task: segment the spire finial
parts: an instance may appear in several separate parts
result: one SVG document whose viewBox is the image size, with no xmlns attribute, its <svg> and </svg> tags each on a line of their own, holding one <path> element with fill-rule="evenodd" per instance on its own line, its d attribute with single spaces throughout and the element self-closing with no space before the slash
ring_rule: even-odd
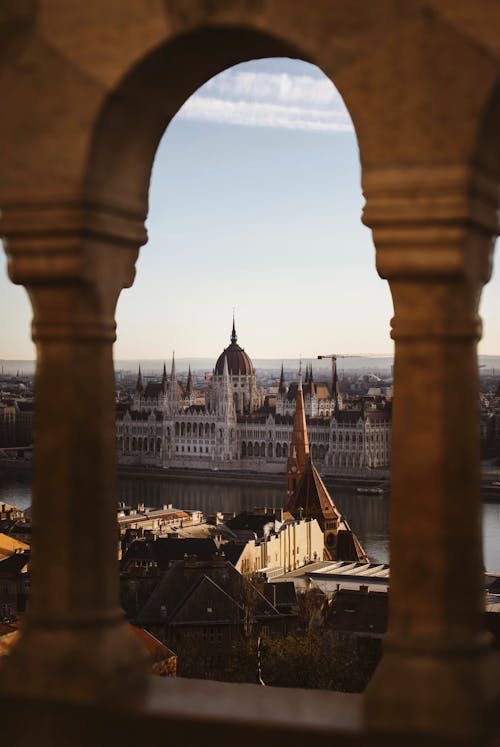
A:
<svg viewBox="0 0 500 747">
<path fill-rule="evenodd" d="M 232 326 L 231 343 L 235 345 L 237 341 L 237 337 L 235 327 L 235 315 L 234 306 L 233 309 L 233 322 Z"/>
<path fill-rule="evenodd" d="M 302 391 L 302 361 L 300 360 L 298 375 L 298 390 L 301 391 Z"/>
</svg>

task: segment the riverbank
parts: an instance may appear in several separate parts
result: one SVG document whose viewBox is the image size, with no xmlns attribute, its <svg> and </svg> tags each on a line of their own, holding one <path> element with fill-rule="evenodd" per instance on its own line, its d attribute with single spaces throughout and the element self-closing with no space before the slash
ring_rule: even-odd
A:
<svg viewBox="0 0 500 747">
<path fill-rule="evenodd" d="M 161 468 L 153 467 L 127 466 L 118 466 L 118 473 L 119 477 L 129 477 L 156 480 L 164 480 L 201 481 L 212 483 L 239 484 L 256 484 L 269 487 L 286 486 L 286 473 L 267 473 L 241 470 L 203 469 Z M 333 487 L 338 486 L 357 487 L 360 483 L 364 486 L 370 487 L 383 484 L 389 490 L 389 481 L 385 470 L 384 474 L 367 476 L 350 474 L 322 475 L 325 484 Z"/>
<path fill-rule="evenodd" d="M 286 486 L 286 473 L 270 473 L 240 470 L 205 469 L 165 468 L 135 465 L 131 466 L 119 465 L 117 471 L 118 477 L 149 481 L 174 482 L 179 481 L 191 483 L 197 483 L 202 482 L 215 485 L 252 485 L 277 488 Z M 358 487 L 382 487 L 385 493 L 390 493 L 390 482 L 387 470 L 381 470 L 379 474 L 322 474 L 322 478 L 328 488 L 333 489 L 344 487 L 354 489 Z M 0 460 L 0 473 L 11 475 L 16 473 L 31 474 L 33 464 L 31 460 L 17 459 Z M 500 503 L 500 484 L 494 484 L 497 480 L 492 480 L 490 473 L 482 476 L 481 489 L 481 497 L 484 502 Z"/>
</svg>

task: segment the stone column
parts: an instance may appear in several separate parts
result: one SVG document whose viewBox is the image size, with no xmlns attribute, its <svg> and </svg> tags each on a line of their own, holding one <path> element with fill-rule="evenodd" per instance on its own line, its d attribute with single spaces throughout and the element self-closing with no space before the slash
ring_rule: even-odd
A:
<svg viewBox="0 0 500 747">
<path fill-rule="evenodd" d="M 114 382 L 112 347 L 115 336 L 114 309 L 121 288 L 132 283 L 137 249 L 146 240 L 142 220 L 108 210 L 86 210 L 75 204 L 31 206 L 5 206 L 2 223 L 12 281 L 26 285 L 34 310 L 32 331 L 37 351 L 34 460 L 32 590 L 24 632 L 12 655 L 2 665 L 0 690 L 10 694 L 92 701 L 137 694 L 145 681 L 146 668 L 144 655 L 124 620 L 119 601 Z"/>
<path fill-rule="evenodd" d="M 483 284 L 489 279 L 493 237 L 497 232 L 497 188 L 482 175 L 451 167 L 443 168 L 375 171 L 365 174 L 366 206 L 364 220 L 373 230 L 379 275 L 389 280 L 394 303 L 392 334 L 395 344 L 390 541 L 389 629 L 384 644 L 384 656 L 365 696 L 367 726 L 376 730 L 473 737 L 488 729 L 499 702 L 500 666 L 490 651 L 482 617 L 484 607 L 480 485 L 478 379 L 476 345 L 482 330 L 477 308 Z"/>
</svg>

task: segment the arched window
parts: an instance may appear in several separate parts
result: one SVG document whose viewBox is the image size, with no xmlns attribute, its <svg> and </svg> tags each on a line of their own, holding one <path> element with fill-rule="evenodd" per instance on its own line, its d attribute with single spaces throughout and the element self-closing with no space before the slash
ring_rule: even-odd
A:
<svg viewBox="0 0 500 747">
<path fill-rule="evenodd" d="M 276 446 L 276 456 L 277 458 L 281 458 L 282 454 L 282 450 L 281 445 L 279 442 Z"/>
<path fill-rule="evenodd" d="M 197 437 L 198 433 L 198 427 L 197 423 L 193 423 L 192 430 L 193 436 L 196 437 Z"/>
<path fill-rule="evenodd" d="M 215 435 L 215 423 L 212 423 L 211 426 L 211 435 Z"/>
<path fill-rule="evenodd" d="M 152 438 L 150 438 L 149 445 L 149 449 L 151 453 L 154 453 L 154 439 Z"/>
<path fill-rule="evenodd" d="M 160 453 L 161 451 L 161 438 L 158 437 L 157 439 L 156 446 L 157 453 Z"/>
<path fill-rule="evenodd" d="M 288 457 L 288 444 L 286 443 L 284 444 L 283 445 L 283 449 L 282 456 L 286 458 Z"/>
<path fill-rule="evenodd" d="M 273 456 L 273 445 L 274 444 L 270 443 L 268 445 L 268 458 L 272 458 Z"/>
<path fill-rule="evenodd" d="M 190 436 L 191 434 L 191 424 L 189 421 L 187 424 L 187 436 Z"/>
<path fill-rule="evenodd" d="M 241 449 L 241 456 L 242 458 L 246 458 L 247 454 L 246 442 L 242 442 Z"/>
<path fill-rule="evenodd" d="M 254 455 L 257 457 L 261 456 L 260 455 L 260 448 L 258 443 L 256 442 L 254 445 Z"/>
<path fill-rule="evenodd" d="M 181 436 L 184 436 L 185 434 L 185 424 L 183 421 L 181 424 Z"/>
<path fill-rule="evenodd" d="M 249 442 L 248 445 L 248 457 L 253 457 L 253 446 L 251 442 Z"/>
<path fill-rule="evenodd" d="M 175 424 L 175 435 L 178 436 L 179 434 L 179 424 L 177 421 Z"/>
</svg>

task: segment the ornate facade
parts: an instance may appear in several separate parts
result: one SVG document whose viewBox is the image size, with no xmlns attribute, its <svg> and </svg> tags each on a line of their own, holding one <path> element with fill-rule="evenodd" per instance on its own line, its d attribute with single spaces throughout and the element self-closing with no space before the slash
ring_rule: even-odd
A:
<svg viewBox="0 0 500 747">
<path fill-rule="evenodd" d="M 264 390 L 257 385 L 254 367 L 247 353 L 239 346 L 233 320 L 230 346 L 224 349 L 216 362 L 210 384 L 203 399 L 194 391 L 190 370 L 185 386 L 177 378 L 174 358 L 169 377 L 164 366 L 161 381 L 150 382 L 144 387 L 140 370 L 132 405 L 117 412 L 117 447 L 120 464 L 152 465 L 162 467 L 217 468 L 282 472 L 289 456 L 299 384 L 293 381 L 287 388 L 282 370 L 275 407 L 266 402 Z M 386 467 L 390 464 L 391 422 L 390 409 L 344 409 L 338 381 L 334 380 L 332 390 L 325 384 L 315 384 L 312 369 L 308 369 L 301 396 L 308 425 L 311 454 L 322 470 L 349 472 L 378 467 Z"/>
</svg>

